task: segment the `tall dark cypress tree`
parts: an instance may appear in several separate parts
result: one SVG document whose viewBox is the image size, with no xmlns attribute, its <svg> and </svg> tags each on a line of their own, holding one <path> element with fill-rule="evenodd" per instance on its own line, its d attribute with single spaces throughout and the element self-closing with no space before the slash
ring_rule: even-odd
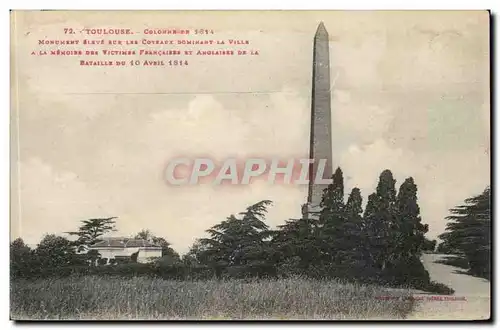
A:
<svg viewBox="0 0 500 330">
<path fill-rule="evenodd" d="M 342 170 L 338 167 L 332 177 L 333 181 L 324 192 L 321 204 L 322 208 L 319 219 L 318 237 L 320 241 L 319 244 L 322 254 L 321 258 L 325 264 L 340 264 L 347 259 L 345 252 L 348 248 L 346 245 L 348 240 L 345 234 L 346 230 L 345 226 L 346 220 L 344 209 L 344 183 Z"/>
<path fill-rule="evenodd" d="M 367 239 L 363 236 L 362 197 L 359 188 L 353 188 L 348 198 L 345 208 L 345 215 L 346 219 L 345 228 L 345 234 L 347 239 L 346 246 L 346 253 L 350 259 L 350 263 L 354 268 L 363 267 L 365 266 L 364 259 L 365 251 L 363 242 Z"/>
<path fill-rule="evenodd" d="M 368 203 L 365 211 L 364 220 L 366 226 L 365 233 L 368 237 L 368 254 L 372 265 L 380 270 L 384 270 L 391 262 L 391 253 L 394 248 L 392 240 L 391 240 L 395 222 L 395 203 L 396 197 L 395 180 L 390 170 L 384 170 L 380 175 L 378 184 L 376 189 L 376 193 L 369 196 Z"/>
</svg>

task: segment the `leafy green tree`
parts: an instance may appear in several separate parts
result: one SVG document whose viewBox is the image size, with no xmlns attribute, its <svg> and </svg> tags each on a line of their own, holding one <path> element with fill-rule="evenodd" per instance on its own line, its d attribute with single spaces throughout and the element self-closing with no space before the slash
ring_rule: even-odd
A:
<svg viewBox="0 0 500 330">
<path fill-rule="evenodd" d="M 12 277 L 24 277 L 28 275 L 32 272 L 33 252 L 24 242 L 20 237 L 10 243 L 10 269 Z"/>
<path fill-rule="evenodd" d="M 31 250 L 24 242 L 22 238 L 18 238 L 11 242 L 10 245 L 10 253 L 11 259 L 15 259 L 19 257 L 23 257 L 31 251 Z"/>
<path fill-rule="evenodd" d="M 491 206 L 490 187 L 488 186 L 482 193 L 476 196 L 466 199 L 464 204 L 456 207 L 450 210 L 451 215 L 446 218 L 448 221 L 445 232 L 438 237 L 443 240 L 443 244 L 448 250 L 461 252 L 465 257 L 469 264 L 471 273 L 480 276 L 490 278 L 491 248 Z"/>
<path fill-rule="evenodd" d="M 203 244 L 205 243 L 199 239 L 196 239 L 192 245 L 187 253 L 182 258 L 184 263 L 189 266 L 205 265 L 209 265 L 211 262 L 210 257 L 211 249 L 210 251 L 211 245 L 207 244 Z"/>
<path fill-rule="evenodd" d="M 312 219 L 305 217 L 298 219 L 292 219 L 285 221 L 285 225 L 280 225 L 277 230 L 273 232 L 273 237 L 271 241 L 271 245 L 273 256 L 272 258 L 282 273 L 287 275 L 296 274 L 307 274 L 308 268 L 316 263 L 321 255 L 316 241 L 315 230 Z"/>
<path fill-rule="evenodd" d="M 154 237 L 153 233 L 148 229 L 143 229 L 137 233 L 134 238 L 137 239 L 143 239 L 149 241 Z"/>
<path fill-rule="evenodd" d="M 268 200 L 264 200 L 247 207 L 246 211 L 240 213 L 240 219 L 232 215 L 225 220 L 207 230 L 211 237 L 198 240 L 202 245 L 207 247 L 204 253 L 205 258 L 210 261 L 211 265 L 220 269 L 226 269 L 230 267 L 239 267 L 239 269 L 251 269 L 248 267 L 258 267 L 266 264 L 269 258 L 270 250 L 268 239 L 270 235 L 269 227 L 263 221 L 267 212 L 267 208 L 272 202 Z"/>
<path fill-rule="evenodd" d="M 78 258 L 75 252 L 74 244 L 66 238 L 52 234 L 49 234 L 44 236 L 38 245 L 35 251 L 36 256 L 42 268 L 53 268 L 74 265 Z"/>
<path fill-rule="evenodd" d="M 108 218 L 100 218 L 85 220 L 82 221 L 82 225 L 78 229 L 78 231 L 68 232 L 66 234 L 78 236 L 78 238 L 75 244 L 80 245 L 86 245 L 88 246 L 94 244 L 99 241 L 99 237 L 100 238 L 107 233 L 115 230 L 116 217 L 112 217 Z"/>
<path fill-rule="evenodd" d="M 425 241 L 425 235 L 428 231 L 428 225 L 422 224 L 422 220 L 420 216 L 420 209 L 417 200 L 417 187 L 412 177 L 406 179 L 399 189 L 396 204 L 396 212 L 397 212 L 395 225 L 396 229 L 396 243 L 396 249 L 395 253 L 397 258 L 404 258 L 412 256 L 420 256 L 424 247 Z"/>
<path fill-rule="evenodd" d="M 273 232 L 272 245 L 276 262 L 281 272 L 294 272 L 316 277 L 332 276 L 337 277 L 348 277 L 356 273 L 363 265 L 364 256 L 363 251 L 363 236 L 362 199 L 359 188 L 355 188 L 351 191 L 347 203 L 344 203 L 344 183 L 342 170 L 338 167 L 332 178 L 332 183 L 324 190 L 321 205 L 321 210 L 317 217 L 306 217 L 288 220 L 284 225 L 278 226 L 278 230 Z"/>
<path fill-rule="evenodd" d="M 366 266 L 365 261 L 365 243 L 368 239 L 364 235 L 364 226 L 362 214 L 363 213 L 362 204 L 362 198 L 360 189 L 355 187 L 352 190 L 348 198 L 345 208 L 345 212 L 346 222 L 344 228 L 346 237 L 344 245 L 344 253 L 350 264 L 355 267 L 362 267 Z"/>
<path fill-rule="evenodd" d="M 346 232 L 347 219 L 344 210 L 344 183 L 342 170 L 338 167 L 332 178 L 332 183 L 324 190 L 321 205 L 322 209 L 319 216 L 319 231 L 321 255 L 320 259 L 325 264 L 340 264 L 346 260 L 347 241 Z"/>
<path fill-rule="evenodd" d="M 393 268 L 392 272 L 397 282 L 411 284 L 424 284 L 430 281 L 429 275 L 420 260 L 421 254 L 425 247 L 426 240 L 424 235 L 428 232 L 428 225 L 422 223 L 420 215 L 420 210 L 417 199 L 417 187 L 412 177 L 406 179 L 400 187 L 396 200 L 395 209 L 395 216 L 392 231 L 392 240 L 391 260 Z"/>
</svg>

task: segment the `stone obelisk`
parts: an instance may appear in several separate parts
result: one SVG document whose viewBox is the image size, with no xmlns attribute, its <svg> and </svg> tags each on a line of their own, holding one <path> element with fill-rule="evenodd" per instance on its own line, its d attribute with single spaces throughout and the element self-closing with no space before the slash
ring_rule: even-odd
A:
<svg viewBox="0 0 500 330">
<path fill-rule="evenodd" d="M 329 53 L 329 38 L 328 33 L 322 21 L 318 27 L 314 38 L 313 55 L 312 97 L 311 112 L 310 143 L 310 153 L 309 158 L 315 161 L 310 167 L 309 178 L 309 186 L 307 204 L 307 214 L 316 212 L 320 210 L 319 206 L 321 202 L 323 191 L 328 185 L 326 184 L 316 184 L 314 180 L 320 160 L 326 160 L 326 164 L 323 175 L 323 179 L 330 179 L 332 175 L 332 149 L 331 116 L 331 97 L 330 76 Z"/>
</svg>

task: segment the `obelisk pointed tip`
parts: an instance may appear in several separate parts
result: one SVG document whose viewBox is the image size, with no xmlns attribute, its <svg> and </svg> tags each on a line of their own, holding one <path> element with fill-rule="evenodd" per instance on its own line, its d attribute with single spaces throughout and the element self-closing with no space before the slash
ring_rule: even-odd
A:
<svg viewBox="0 0 500 330">
<path fill-rule="evenodd" d="M 319 24 L 316 32 L 315 37 L 319 37 L 328 36 L 328 33 L 325 27 L 323 22 L 319 22 L 321 23 Z"/>
</svg>

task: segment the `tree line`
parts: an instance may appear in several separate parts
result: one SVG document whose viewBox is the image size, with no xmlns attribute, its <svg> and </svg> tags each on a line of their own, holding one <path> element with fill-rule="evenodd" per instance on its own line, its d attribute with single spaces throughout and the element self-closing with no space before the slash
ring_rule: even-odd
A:
<svg viewBox="0 0 500 330">
<path fill-rule="evenodd" d="M 88 249 L 88 247 L 100 241 L 103 235 L 115 231 L 116 217 L 84 220 L 77 231 L 66 233 L 78 237 L 74 240 L 53 234 L 46 234 L 34 249 L 27 246 L 21 238 L 17 238 L 10 244 L 11 274 L 12 278 L 66 275 L 76 271 L 81 271 L 97 266 L 125 264 L 132 264 L 137 262 L 138 253 L 132 254 L 129 258 L 105 260 L 96 249 Z M 143 229 L 135 235 L 133 239 L 143 239 L 161 247 L 162 247 L 162 257 L 169 258 L 175 261 L 180 261 L 180 256 L 170 245 L 168 241 L 164 238 L 156 236 L 148 229 Z"/>
<path fill-rule="evenodd" d="M 365 283 L 411 287 L 434 291 L 452 291 L 443 285 L 432 282 L 420 259 L 422 252 L 434 249 L 436 242 L 425 238 L 429 226 L 422 223 L 417 195 L 417 187 L 412 177 L 406 178 L 398 190 L 391 170 L 385 170 L 380 174 L 375 191 L 370 195 L 364 208 L 360 189 L 354 187 L 346 196 L 342 169 L 338 168 L 333 175 L 333 181 L 323 192 L 320 212 L 286 220 L 284 224 L 272 229 L 265 222 L 267 212 L 272 203 L 268 200 L 259 201 L 238 214 L 229 216 L 224 220 L 206 230 L 207 237 L 197 239 L 186 254 L 181 257 L 170 246 L 167 240 L 155 236 L 148 230 L 143 231 L 135 237 L 147 239 L 164 247 L 162 257 L 145 264 L 137 264 L 130 260 L 130 264 L 121 267 L 115 266 L 88 267 L 98 256 L 86 254 L 75 255 L 75 246 L 93 244 L 104 234 L 114 230 L 115 218 L 84 220 L 78 231 L 68 233 L 79 237 L 73 241 L 53 235 L 46 236 L 34 250 L 30 250 L 18 239 L 11 244 L 11 268 L 18 277 L 45 269 L 54 269 L 64 267 L 84 273 L 99 273 L 112 274 L 119 269 L 134 274 L 150 274 L 181 279 L 213 277 L 222 278 L 271 277 L 304 276 L 323 279 L 334 278 Z M 41 264 L 37 267 L 29 267 L 34 260 Z"/>
</svg>

